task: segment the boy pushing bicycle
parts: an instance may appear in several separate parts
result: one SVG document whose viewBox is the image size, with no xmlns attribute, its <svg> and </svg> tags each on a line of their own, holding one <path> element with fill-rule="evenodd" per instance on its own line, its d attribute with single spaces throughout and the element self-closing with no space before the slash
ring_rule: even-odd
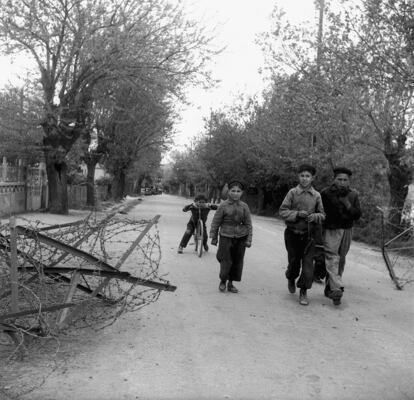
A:
<svg viewBox="0 0 414 400">
<path fill-rule="evenodd" d="M 191 211 L 191 217 L 187 224 L 186 230 L 182 238 L 178 248 L 178 252 L 179 254 L 183 253 L 183 250 L 187 245 L 191 237 L 194 232 L 198 221 L 200 217 L 203 224 L 203 246 L 205 251 L 209 250 L 207 242 L 208 239 L 206 225 L 207 218 L 210 210 L 217 210 L 218 206 L 214 204 L 208 204 L 206 196 L 203 194 L 199 194 L 194 197 L 194 202 L 188 205 L 183 208 L 183 212 Z"/>
<path fill-rule="evenodd" d="M 318 245 L 321 245 L 321 230 L 317 227 L 325 218 L 325 214 L 320 193 L 313 188 L 312 183 L 315 176 L 316 170 L 312 165 L 304 164 L 298 168 L 298 176 L 299 184 L 295 187 L 289 190 L 282 203 L 279 212 L 281 217 L 285 220 L 286 226 L 284 235 L 286 248 L 288 255 L 288 266 L 285 274 L 288 281 L 288 289 L 291 294 L 296 293 L 296 287 L 300 288 L 299 301 L 300 305 L 308 305 L 307 290 L 312 287 L 314 271 L 314 265 L 313 260 L 315 252 L 316 238 L 312 238 L 318 232 Z"/>
</svg>

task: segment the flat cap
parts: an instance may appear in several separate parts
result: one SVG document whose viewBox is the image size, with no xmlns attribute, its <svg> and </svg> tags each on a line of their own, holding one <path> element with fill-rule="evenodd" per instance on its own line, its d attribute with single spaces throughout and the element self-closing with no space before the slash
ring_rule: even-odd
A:
<svg viewBox="0 0 414 400">
<path fill-rule="evenodd" d="M 207 201 L 207 196 L 203 193 L 199 193 L 195 196 L 194 201 L 198 201 L 202 200 Z"/>
<path fill-rule="evenodd" d="M 341 166 L 333 168 L 334 176 L 337 176 L 339 174 L 343 174 L 341 173 L 348 175 L 348 176 L 352 176 L 352 171 L 349 169 L 345 167 Z"/>
<path fill-rule="evenodd" d="M 231 180 L 228 184 L 228 188 L 230 189 L 235 186 L 237 186 L 242 190 L 244 190 L 244 185 L 240 180 L 234 179 L 235 180 Z"/>
<path fill-rule="evenodd" d="M 298 173 L 304 172 L 305 171 L 309 172 L 313 175 L 315 175 L 316 171 L 316 168 L 313 166 L 309 164 L 301 164 L 298 169 Z"/>
</svg>

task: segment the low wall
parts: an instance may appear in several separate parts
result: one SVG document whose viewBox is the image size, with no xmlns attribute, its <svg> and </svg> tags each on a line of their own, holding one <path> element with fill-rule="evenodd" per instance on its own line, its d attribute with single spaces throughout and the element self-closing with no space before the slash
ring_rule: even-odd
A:
<svg viewBox="0 0 414 400">
<path fill-rule="evenodd" d="M 68 185 L 68 202 L 69 208 L 75 209 L 79 209 L 85 207 L 87 202 L 87 185 L 80 185 L 74 186 Z M 101 201 L 107 200 L 108 194 L 108 188 L 105 186 L 95 186 L 95 194 L 97 203 L 96 206 L 98 206 Z"/>
<path fill-rule="evenodd" d="M 87 187 L 84 185 L 74 186 L 68 185 L 67 190 L 68 188 L 68 204 L 69 208 L 76 209 L 82 208 L 86 205 L 87 195 Z"/>
<path fill-rule="evenodd" d="M 108 190 L 108 186 L 96 186 L 95 189 L 96 193 L 96 197 L 98 201 L 105 201 L 107 200 L 109 195 Z"/>
<path fill-rule="evenodd" d="M 0 182 L 0 216 L 7 216 L 15 213 L 24 212 L 26 208 L 25 189 L 24 183 L 15 183 L 11 182 L 3 183 Z"/>
<path fill-rule="evenodd" d="M 33 184 L 25 186 L 25 184 L 21 182 L 18 183 L 14 182 L 0 182 L 0 216 L 9 216 L 13 214 L 21 213 L 27 211 L 34 211 L 47 208 L 47 185 L 42 186 Z"/>
<path fill-rule="evenodd" d="M 35 211 L 48 208 L 48 189 L 47 185 L 30 184 L 25 186 L 24 182 L 0 182 L 0 217 L 6 217 L 11 215 L 28 211 Z M 69 208 L 76 209 L 80 209 L 86 207 L 87 193 L 87 187 L 83 185 L 74 186 L 68 185 L 68 202 Z M 102 201 L 107 200 L 108 194 L 108 188 L 105 186 L 96 186 L 96 197 L 98 204 Z"/>
</svg>

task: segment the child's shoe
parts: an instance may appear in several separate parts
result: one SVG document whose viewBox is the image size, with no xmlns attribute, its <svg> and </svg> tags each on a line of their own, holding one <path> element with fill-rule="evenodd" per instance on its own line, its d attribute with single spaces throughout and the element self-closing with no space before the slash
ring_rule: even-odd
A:
<svg viewBox="0 0 414 400">
<path fill-rule="evenodd" d="M 238 293 L 238 289 L 231 283 L 229 282 L 227 286 L 227 290 L 232 293 Z"/>
<path fill-rule="evenodd" d="M 179 246 L 178 249 L 177 253 L 178 252 L 180 254 L 184 253 L 183 252 L 183 247 Z"/>
<path fill-rule="evenodd" d="M 290 293 L 294 294 L 296 292 L 296 288 L 295 281 L 294 279 L 288 279 L 288 289 Z"/>
<path fill-rule="evenodd" d="M 330 296 L 329 297 L 333 300 L 333 304 L 336 305 L 340 305 L 341 303 L 341 299 L 343 294 L 342 290 L 335 290 L 330 292 Z"/>
<path fill-rule="evenodd" d="M 207 243 L 203 245 L 205 251 L 208 252 L 209 251 L 209 247 Z"/>
<path fill-rule="evenodd" d="M 225 281 L 221 281 L 219 285 L 219 290 L 220 292 L 224 292 L 226 289 L 226 283 Z"/>
<path fill-rule="evenodd" d="M 305 289 L 300 289 L 299 302 L 302 305 L 308 305 L 309 303 L 307 296 L 307 290 Z"/>
</svg>

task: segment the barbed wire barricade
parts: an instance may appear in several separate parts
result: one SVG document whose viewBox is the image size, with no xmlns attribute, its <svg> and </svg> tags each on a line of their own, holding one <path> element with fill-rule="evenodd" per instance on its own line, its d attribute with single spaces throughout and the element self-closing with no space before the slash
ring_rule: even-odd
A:
<svg viewBox="0 0 414 400">
<path fill-rule="evenodd" d="M 14 227 L 3 225 L 0 229 L 0 331 L 10 336 L 17 346 L 13 354 L 25 355 L 26 350 L 24 338 L 30 337 L 45 338 L 58 338 L 60 333 L 73 328 L 88 327 L 99 329 L 112 323 L 123 313 L 137 310 L 157 300 L 162 290 L 172 291 L 176 289 L 158 272 L 161 256 L 160 240 L 157 225 L 159 215 L 150 220 L 136 220 L 115 212 L 102 217 L 93 212 L 85 219 L 68 224 L 52 225 L 25 220 L 23 224 Z M 13 229 L 16 239 L 15 262 L 13 262 Z M 13 269 L 17 269 L 17 276 L 13 278 Z"/>
<path fill-rule="evenodd" d="M 412 213 L 408 213 L 406 209 L 384 208 L 378 208 L 381 214 L 381 224 L 382 228 L 381 235 L 381 247 L 384 260 L 391 278 L 395 284 L 397 289 L 401 290 L 406 285 L 414 282 L 414 220 Z"/>
</svg>

